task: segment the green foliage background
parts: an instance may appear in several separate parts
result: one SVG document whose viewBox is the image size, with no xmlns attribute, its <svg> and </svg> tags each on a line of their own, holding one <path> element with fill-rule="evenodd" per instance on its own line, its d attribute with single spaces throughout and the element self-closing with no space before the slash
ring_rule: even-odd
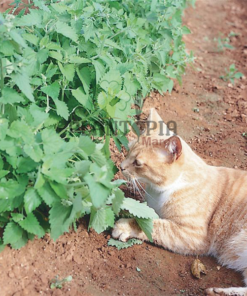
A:
<svg viewBox="0 0 247 296">
<path fill-rule="evenodd" d="M 110 159 L 109 142 L 111 136 L 120 151 L 122 145 L 127 146 L 126 131 L 121 121 L 134 122 L 134 117 L 138 112 L 133 106 L 142 106 L 142 99 L 154 88 L 161 93 L 172 90 L 174 78 L 180 81 L 187 62 L 192 60 L 192 55 L 187 55 L 182 38 L 183 34 L 189 33 L 189 29 L 181 24 L 181 16 L 186 4 L 186 0 L 154 0 L 150 1 L 138 0 L 100 1 L 82 0 L 48 1 L 34 0 L 33 4 L 39 9 L 30 9 L 28 14 L 24 15 L 25 10 L 21 10 L 17 16 L 8 11 L 0 16 L 0 222 L 0 226 L 5 228 L 1 246 L 9 244 L 14 248 L 18 249 L 35 236 L 42 237 L 49 231 L 54 240 L 69 229 L 73 224 L 76 229 L 76 220 L 90 213 L 90 226 L 99 233 L 114 225 L 114 220 L 121 210 L 128 210 L 132 216 L 137 217 L 149 237 L 152 226 L 152 219 L 158 217 L 153 210 L 135 200 L 124 198 L 123 192 L 117 187 L 125 182 L 121 180 L 112 181 L 117 169 Z M 16 0 L 17 5 L 21 2 Z"/>
</svg>

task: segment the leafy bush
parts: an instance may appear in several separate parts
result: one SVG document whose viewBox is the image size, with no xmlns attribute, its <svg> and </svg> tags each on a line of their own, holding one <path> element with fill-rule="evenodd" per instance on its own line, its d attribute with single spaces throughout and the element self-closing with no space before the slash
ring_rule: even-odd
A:
<svg viewBox="0 0 247 296">
<path fill-rule="evenodd" d="M 151 1 L 139 0 L 101 1 L 83 0 L 47 1 L 33 0 L 38 9 L 30 9 L 28 14 L 24 15 L 24 9 L 17 15 L 10 14 L 10 10 L 0 17 L 0 167 L 0 219 L 1 227 L 5 227 L 2 244 L 9 244 L 14 248 L 19 248 L 36 235 L 41 238 L 46 232 L 51 232 L 51 237 L 55 240 L 72 225 L 76 228 L 75 220 L 90 213 L 90 224 L 98 233 L 114 225 L 114 219 L 121 209 L 127 210 L 138 219 L 139 224 L 149 236 L 153 218 L 157 215 L 144 204 L 138 210 L 139 202 L 124 198 L 123 192 L 117 187 L 125 182 L 121 180 L 112 181 L 116 168 L 110 159 L 109 144 L 111 136 L 121 151 L 121 144 L 127 146 L 126 127 L 121 121 L 133 123 L 133 117 L 138 111 L 131 108 L 134 104 L 141 107 L 143 99 L 151 89 L 156 89 L 162 93 L 173 88 L 173 79 L 181 80 L 186 63 L 193 58 L 185 52 L 182 35 L 190 32 L 187 27 L 181 25 L 181 17 L 186 1 L 156 0 Z"/>
</svg>

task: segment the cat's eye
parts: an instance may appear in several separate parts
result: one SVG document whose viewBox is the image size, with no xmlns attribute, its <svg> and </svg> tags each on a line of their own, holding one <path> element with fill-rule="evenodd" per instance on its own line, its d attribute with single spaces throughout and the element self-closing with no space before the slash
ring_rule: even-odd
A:
<svg viewBox="0 0 247 296">
<path fill-rule="evenodd" d="M 134 167 L 135 166 L 138 167 L 142 166 L 142 162 L 137 159 L 133 162 Z"/>
</svg>

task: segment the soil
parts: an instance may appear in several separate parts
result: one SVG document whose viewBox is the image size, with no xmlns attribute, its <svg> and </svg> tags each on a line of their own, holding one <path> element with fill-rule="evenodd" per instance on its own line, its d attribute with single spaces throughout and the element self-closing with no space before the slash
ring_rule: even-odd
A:
<svg viewBox="0 0 247 296">
<path fill-rule="evenodd" d="M 215 259 L 208 257 L 200 257 L 207 269 L 207 274 L 199 280 L 192 277 L 190 267 L 195 257 L 176 254 L 148 243 L 144 243 L 121 251 L 106 245 L 111 233 L 97 234 L 93 231 L 87 232 L 88 221 L 84 220 L 79 223 L 78 232 L 71 232 L 64 235 L 54 243 L 47 234 L 43 239 L 31 241 L 20 250 L 13 250 L 8 247 L 0 254 L 0 296 L 47 295 L 67 295 L 71 296 L 84 295 L 132 295 L 204 295 L 204 288 L 215 286 L 226 287 L 243 285 L 241 275 L 236 272 L 220 266 Z M 192 35 L 186 35 L 184 39 L 188 49 L 193 51 L 196 58 L 194 64 L 188 68 L 184 77 L 182 86 L 176 85 L 171 95 L 167 94 L 163 96 L 154 92 L 145 100 L 143 119 L 147 115 L 150 107 L 156 107 L 162 117 L 165 121 L 174 120 L 177 124 L 177 133 L 184 138 L 201 157 L 211 164 L 243 169 L 247 170 L 247 151 L 246 138 L 241 135 L 247 131 L 247 71 L 246 67 L 247 59 L 247 9 L 246 0 L 197 0 L 196 9 L 188 8 L 185 13 L 184 22 L 192 31 Z M 238 70 L 246 76 L 236 81 L 234 85 L 219 78 L 231 64 L 235 64 Z M 74 278 L 70 283 L 65 283 L 62 289 L 50 289 L 50 282 L 58 275 L 60 279 L 70 275 Z M 226 38 L 231 31 L 238 35 L 229 37 L 230 43 L 235 49 L 224 48 L 219 51 L 217 37 Z M 114 151 L 113 158 L 119 164 L 124 155 Z M 1 0 L 0 9 L 6 9 L 5 5 Z"/>
</svg>

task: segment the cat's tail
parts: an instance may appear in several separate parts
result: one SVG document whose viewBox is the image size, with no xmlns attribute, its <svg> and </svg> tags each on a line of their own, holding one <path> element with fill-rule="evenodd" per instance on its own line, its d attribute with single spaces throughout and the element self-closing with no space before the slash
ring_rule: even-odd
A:
<svg viewBox="0 0 247 296">
<path fill-rule="evenodd" d="M 247 296 L 247 269 L 243 272 L 244 280 L 246 287 L 240 287 L 222 288 L 212 288 L 206 289 L 206 295 L 209 296 L 230 296 Z"/>
</svg>

